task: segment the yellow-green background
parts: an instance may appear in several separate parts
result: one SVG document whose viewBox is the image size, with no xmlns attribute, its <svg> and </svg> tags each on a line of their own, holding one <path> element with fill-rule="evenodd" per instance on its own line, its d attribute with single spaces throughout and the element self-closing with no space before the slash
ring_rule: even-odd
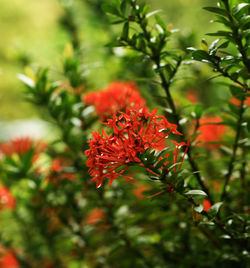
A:
<svg viewBox="0 0 250 268">
<path fill-rule="evenodd" d="M 61 3 L 57 0 L 1 0 L 0 17 L 0 114 L 0 121 L 6 121 L 16 119 L 33 117 L 36 113 L 35 109 L 30 105 L 23 101 L 23 85 L 17 78 L 17 74 L 23 72 L 25 66 L 31 64 L 34 66 L 53 66 L 52 71 L 56 72 L 60 69 L 61 57 L 65 44 L 69 42 L 70 38 L 68 34 L 59 22 L 65 11 Z M 80 38 L 82 42 L 84 51 L 84 63 L 96 66 L 92 70 L 92 76 L 89 78 L 96 87 L 105 87 L 105 83 L 114 78 L 112 74 L 117 65 L 103 58 L 103 47 L 109 41 L 108 26 L 97 19 L 91 6 L 91 1 L 77 0 L 65 1 L 73 4 L 72 8 L 75 13 L 75 21 L 80 31 Z M 201 7 L 211 4 L 214 1 L 202 0 L 194 0 L 190 1 L 184 0 L 152 0 L 147 2 L 152 6 L 152 9 L 162 9 L 161 15 L 167 24 L 173 24 L 173 28 L 179 28 L 183 35 L 187 34 L 192 31 L 196 33 L 196 45 L 199 46 L 199 41 L 205 34 L 213 29 L 216 25 L 208 23 L 213 17 Z"/>
</svg>

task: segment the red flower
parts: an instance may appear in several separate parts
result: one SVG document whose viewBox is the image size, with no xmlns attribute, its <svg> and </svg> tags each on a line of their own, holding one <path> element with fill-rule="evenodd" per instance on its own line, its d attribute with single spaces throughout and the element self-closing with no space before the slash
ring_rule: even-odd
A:
<svg viewBox="0 0 250 268">
<path fill-rule="evenodd" d="M 183 135 L 177 131 L 177 125 L 169 123 L 165 117 L 163 116 L 156 115 L 156 110 L 154 110 L 150 113 L 148 109 L 144 107 L 139 110 L 135 109 L 127 109 L 126 113 L 121 113 L 120 116 L 113 115 L 113 119 L 109 119 L 104 124 L 111 128 L 113 132 L 109 137 L 103 129 L 101 134 L 93 132 L 93 140 L 89 140 L 90 149 L 85 152 L 88 159 L 86 162 L 93 181 L 97 181 L 97 187 L 100 187 L 103 183 L 103 179 L 109 178 L 109 185 L 120 176 L 126 177 L 123 174 L 131 164 L 136 164 L 143 165 L 143 164 L 138 155 L 148 149 L 157 149 L 162 146 L 163 141 L 167 138 L 170 133 L 179 135 Z M 180 146 L 187 146 L 187 143 L 177 143 L 173 142 L 175 145 L 175 149 L 173 153 L 173 164 L 177 162 L 177 156 Z M 169 153 L 165 155 L 166 159 L 170 154 Z M 167 159 L 165 164 L 168 163 Z"/>
<path fill-rule="evenodd" d="M 198 98 L 197 93 L 195 90 L 191 89 L 187 91 L 186 94 L 186 98 L 192 103 L 196 103 L 198 102 Z"/>
<path fill-rule="evenodd" d="M 83 95 L 83 102 L 86 104 L 92 105 L 95 107 L 96 111 L 103 121 L 111 116 L 115 113 L 126 110 L 126 108 L 131 107 L 142 107 L 145 105 L 145 101 L 140 94 L 135 84 L 131 82 L 116 82 L 109 84 L 107 90 L 97 92 L 93 92 Z"/>
<path fill-rule="evenodd" d="M 20 137 L 22 138 L 17 138 L 12 140 L 9 142 L 7 142 L 0 144 L 0 152 L 7 157 L 11 157 L 14 154 L 23 155 L 27 153 L 33 148 L 34 148 L 34 154 L 33 161 L 35 161 L 40 153 L 46 149 L 47 145 L 45 142 L 41 141 L 35 142 L 28 137 Z"/>
<path fill-rule="evenodd" d="M 203 207 L 204 211 L 208 211 L 211 207 L 211 202 L 210 204 L 209 200 L 204 199 L 203 202 Z"/>
<path fill-rule="evenodd" d="M 241 101 L 234 97 L 230 98 L 229 101 L 233 104 L 237 106 L 240 106 L 241 102 Z M 244 102 L 245 105 L 250 106 L 250 97 L 248 97 Z"/>
<path fill-rule="evenodd" d="M 144 185 L 138 185 L 138 186 L 137 188 L 133 190 L 133 195 L 137 197 L 139 199 L 143 199 L 144 197 L 144 196 L 143 192 L 151 189 L 151 187 Z"/>
<path fill-rule="evenodd" d="M 61 162 L 60 163 L 59 159 L 55 158 L 57 159 L 55 159 L 52 161 L 51 170 L 53 172 L 58 172 L 58 173 L 62 171 L 63 169 Z"/>
<path fill-rule="evenodd" d="M 1 249 L 0 256 L 0 267 L 3 268 L 18 268 L 19 266 L 18 262 L 13 252 L 9 250 L 4 250 L 2 251 Z"/>
<path fill-rule="evenodd" d="M 104 219 L 105 215 L 105 214 L 102 209 L 94 208 L 96 209 L 92 209 L 89 213 L 86 220 L 86 223 L 90 225 L 94 225 Z"/>
<path fill-rule="evenodd" d="M 198 130 L 200 133 L 198 137 L 197 136 L 196 141 L 200 141 L 206 143 L 214 142 L 217 141 L 221 141 L 226 129 L 227 128 L 223 125 L 218 124 L 218 123 L 222 123 L 222 121 L 220 117 L 208 117 L 206 118 L 201 118 L 200 121 L 200 125 L 201 125 Z M 217 142 L 216 144 L 206 144 L 206 147 L 210 149 L 219 147 L 220 146 Z"/>
<path fill-rule="evenodd" d="M 1 208 L 5 208 L 14 209 L 16 205 L 16 203 L 14 197 L 13 197 L 8 189 L 2 185 L 0 185 L 0 211 L 1 209 Z"/>
</svg>

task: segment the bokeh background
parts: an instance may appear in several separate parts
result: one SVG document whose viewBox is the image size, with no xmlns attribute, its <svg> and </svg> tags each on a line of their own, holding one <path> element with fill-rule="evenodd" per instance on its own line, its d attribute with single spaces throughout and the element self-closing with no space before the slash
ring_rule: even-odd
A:
<svg viewBox="0 0 250 268">
<path fill-rule="evenodd" d="M 45 126 L 42 121 L 37 119 L 39 111 L 24 101 L 23 86 L 17 75 L 24 72 L 27 67 L 35 68 L 39 66 L 50 66 L 52 75 L 60 75 L 60 70 L 62 63 L 62 55 L 67 43 L 73 42 L 80 52 L 90 89 L 104 88 L 110 82 L 118 78 L 134 80 L 133 72 L 125 73 L 124 66 L 117 56 L 120 51 L 112 51 L 115 53 L 108 53 L 108 48 L 104 46 L 109 42 L 117 27 L 110 26 L 107 18 L 100 7 L 104 0 L 45 0 L 41 1 L 29 0 L 1 0 L 0 17 L 0 32 L 1 36 L 0 51 L 0 139 L 7 139 L 14 134 L 19 135 L 30 133 L 32 135 L 46 135 Z M 213 18 L 211 14 L 201 8 L 210 4 L 212 0 L 193 0 L 192 2 L 184 0 L 167 1 L 163 0 L 147 0 L 153 9 L 162 9 L 161 15 L 170 28 L 180 30 L 176 34 L 179 38 L 180 45 L 199 47 L 201 38 L 208 32 L 215 29 L 216 25 L 208 22 Z M 208 87 L 209 83 L 204 82 L 211 74 L 208 67 L 203 66 L 198 70 L 193 70 L 195 76 L 199 76 L 200 80 L 186 81 L 184 86 L 178 87 L 194 87 L 191 83 L 196 83 L 197 90 L 201 92 L 203 87 Z M 129 61 L 125 68 L 130 69 Z M 203 99 L 210 99 L 203 95 Z"/>
</svg>

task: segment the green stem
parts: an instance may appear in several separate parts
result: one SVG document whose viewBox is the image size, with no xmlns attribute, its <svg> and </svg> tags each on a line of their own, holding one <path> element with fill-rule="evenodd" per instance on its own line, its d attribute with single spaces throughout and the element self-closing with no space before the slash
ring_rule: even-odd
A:
<svg viewBox="0 0 250 268">
<path fill-rule="evenodd" d="M 180 119 L 180 115 L 178 113 L 172 96 L 170 92 L 170 88 L 172 81 L 176 74 L 177 73 L 182 61 L 182 60 L 181 56 L 177 61 L 174 69 L 170 75 L 169 79 L 167 80 L 164 74 L 160 69 L 160 58 L 158 51 L 155 50 L 153 46 L 150 46 L 151 40 L 150 41 L 151 34 L 147 31 L 146 24 L 142 24 L 143 18 L 139 15 L 141 14 L 137 14 L 138 19 L 136 21 L 141 28 L 143 32 L 144 36 L 148 42 L 150 50 L 151 50 L 151 54 L 147 54 L 156 65 L 158 70 L 160 70 L 159 74 L 161 81 L 161 85 L 165 92 L 167 97 L 167 101 L 172 111 L 173 116 L 176 123 L 180 131 L 183 135 L 183 139 L 187 140 L 186 133 L 185 135 L 184 130 L 182 127 L 179 123 Z M 203 191 L 207 193 L 208 198 L 212 205 L 214 203 L 213 199 L 209 191 L 209 190 L 203 181 L 201 176 L 200 173 L 198 166 L 192 156 L 192 150 L 190 145 L 187 152 L 187 154 L 189 163 L 195 176 Z M 132 5 L 135 10 L 136 8 L 136 2 L 132 1 L 131 0 L 131 5 Z M 142 52 L 145 54 L 145 51 Z"/>
<path fill-rule="evenodd" d="M 221 201 L 223 201 L 226 196 L 226 189 L 228 185 L 234 169 L 234 164 L 236 159 L 238 146 L 241 133 L 241 129 L 243 121 L 244 105 L 245 98 L 242 98 L 240 106 L 239 117 L 238 123 L 237 126 L 236 134 L 233 147 L 233 153 L 231 158 L 226 176 L 225 181 L 222 192 L 221 197 Z"/>
</svg>

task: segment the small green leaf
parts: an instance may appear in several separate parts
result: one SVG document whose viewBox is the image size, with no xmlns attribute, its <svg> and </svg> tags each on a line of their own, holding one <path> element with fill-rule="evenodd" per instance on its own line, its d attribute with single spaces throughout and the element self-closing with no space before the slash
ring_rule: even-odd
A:
<svg viewBox="0 0 250 268">
<path fill-rule="evenodd" d="M 130 23 L 126 22 L 123 27 L 121 38 L 125 40 L 129 39 L 128 38 L 129 30 L 129 24 Z"/>
<path fill-rule="evenodd" d="M 29 87 L 33 88 L 35 85 L 34 81 L 29 77 L 23 74 L 18 74 L 18 79 L 20 80 Z"/>
<path fill-rule="evenodd" d="M 205 60 L 210 61 L 210 57 L 208 53 L 206 51 L 202 50 L 196 50 L 194 51 L 193 51 L 192 55 L 193 59 L 200 61 Z"/>
<path fill-rule="evenodd" d="M 250 6 L 250 4 L 248 3 L 242 3 L 240 4 L 239 4 L 232 9 L 232 13 L 234 17 L 238 18 L 242 16 L 242 15 Z"/>
<path fill-rule="evenodd" d="M 204 9 L 210 12 L 225 16 L 227 16 L 227 14 L 226 10 L 220 8 L 214 7 L 205 7 L 202 9 Z"/>
<path fill-rule="evenodd" d="M 208 214 L 212 216 L 214 216 L 218 213 L 221 206 L 222 206 L 223 202 L 217 202 L 219 203 L 215 203 L 208 211 Z"/>
<path fill-rule="evenodd" d="M 209 48 L 210 53 L 214 50 L 215 50 L 217 45 L 220 40 L 221 39 L 215 39 L 217 40 L 213 41 Z"/>
<path fill-rule="evenodd" d="M 102 10 L 106 13 L 110 13 L 110 14 L 119 16 L 119 13 L 117 9 L 115 9 L 117 8 L 109 4 L 103 4 L 102 6 Z"/>
<path fill-rule="evenodd" d="M 148 18 L 160 12 L 162 12 L 162 10 L 156 10 L 154 11 L 153 11 L 147 14 L 146 17 L 147 18 Z"/>
<path fill-rule="evenodd" d="M 227 48 L 230 42 L 229 41 L 225 41 L 227 42 L 223 42 L 220 46 L 219 44 L 218 49 L 225 48 Z"/>
<path fill-rule="evenodd" d="M 164 22 L 160 16 L 159 15 L 155 15 L 155 17 L 157 24 L 158 24 L 162 27 L 165 32 L 166 30 L 166 26 Z"/>
<path fill-rule="evenodd" d="M 217 16 L 217 19 L 213 21 L 215 22 L 223 24 L 227 27 L 231 29 L 231 22 L 229 20 L 222 16 Z"/>
<path fill-rule="evenodd" d="M 232 33 L 228 31 L 219 31 L 215 33 L 207 33 L 206 35 L 211 36 L 215 36 L 230 37 L 228 38 L 232 37 Z"/>
<path fill-rule="evenodd" d="M 125 15 L 127 6 L 127 1 L 126 0 L 122 1 L 122 2 L 120 6 L 120 9 L 122 14 Z"/>
<path fill-rule="evenodd" d="M 206 51 L 207 53 L 208 51 L 208 45 L 205 39 L 202 39 L 200 46 L 202 50 Z"/>
<path fill-rule="evenodd" d="M 195 107 L 194 113 L 195 111 L 196 118 L 201 118 L 201 117 L 203 113 L 203 106 L 201 104 L 197 104 Z"/>
<path fill-rule="evenodd" d="M 207 195 L 204 191 L 200 190 L 191 190 L 187 192 L 186 191 L 185 195 L 198 195 L 207 196 Z"/>
<path fill-rule="evenodd" d="M 201 213 L 203 211 L 203 207 L 200 203 L 200 205 L 196 206 L 193 207 L 194 211 L 198 212 L 196 213 Z"/>
</svg>

